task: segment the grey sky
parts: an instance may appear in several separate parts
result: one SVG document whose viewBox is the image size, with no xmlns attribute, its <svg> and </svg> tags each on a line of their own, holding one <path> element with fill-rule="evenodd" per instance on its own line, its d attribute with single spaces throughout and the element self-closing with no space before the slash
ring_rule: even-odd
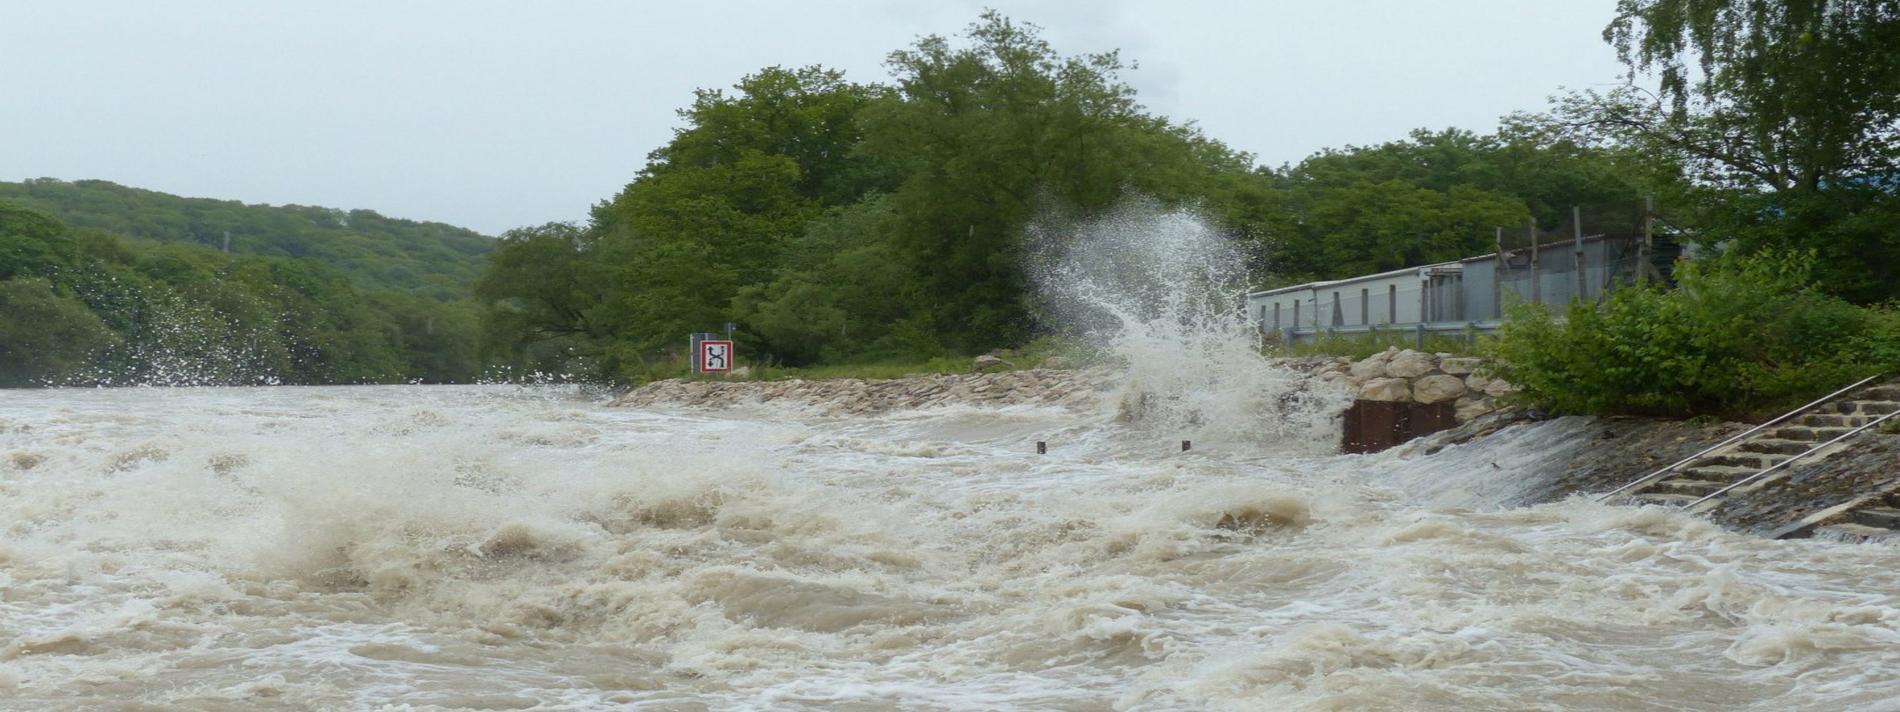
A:
<svg viewBox="0 0 1900 712">
<path fill-rule="evenodd" d="M 1615 0 L 1360 0 L 1281 2 L 946 0 L 939 2 L 796 2 L 792 0 L 671 2 L 208 2 L 0 0 L 0 179 L 95 178 L 191 196 L 371 209 L 398 217 L 444 221 L 494 233 L 517 226 L 583 218 L 589 206 L 621 189 L 678 122 L 674 113 L 697 87 L 725 86 L 762 66 L 824 64 L 862 81 L 887 79 L 882 57 L 923 34 L 956 34 L 986 6 L 1042 26 L 1059 51 L 1070 54 L 1119 48 L 1141 68 L 1126 75 L 1152 111 L 1198 122 L 1208 134 L 1275 166 L 1324 148 L 1391 140 L 1418 126 L 1491 129 L 1505 112 L 1539 108 L 1559 89 L 1613 83 L 1620 68 L 1600 36 Z"/>
</svg>

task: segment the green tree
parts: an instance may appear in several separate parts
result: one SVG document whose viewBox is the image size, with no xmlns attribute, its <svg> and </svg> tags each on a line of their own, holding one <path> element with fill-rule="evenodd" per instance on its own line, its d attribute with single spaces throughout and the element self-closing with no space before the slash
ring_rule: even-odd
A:
<svg viewBox="0 0 1900 712">
<path fill-rule="evenodd" d="M 1040 37 L 1040 29 L 987 11 L 965 34 L 969 44 L 960 48 L 941 36 L 924 37 L 913 48 L 892 53 L 887 62 L 897 79 L 898 97 L 866 107 L 864 151 L 906 169 L 907 176 L 889 199 L 897 217 L 895 243 L 918 268 L 924 320 L 950 350 L 978 351 L 1021 342 L 1035 330 L 1024 268 L 1023 228 L 1044 206 L 1055 205 L 1085 212 L 1100 211 L 1131 192 L 1173 203 L 1189 202 L 1205 194 L 1218 170 L 1246 170 L 1248 160 L 1186 127 L 1143 113 L 1132 88 L 1118 78 L 1124 64 L 1115 52 L 1064 58 Z"/>
<path fill-rule="evenodd" d="M 839 72 L 813 67 L 795 70 L 769 68 L 740 80 L 731 94 L 716 90 L 699 91 L 692 106 L 680 113 L 686 124 L 667 145 L 650 154 L 650 164 L 618 196 L 596 208 L 582 244 L 555 263 L 575 274 L 575 282 L 589 285 L 584 304 L 553 320 L 529 307 L 519 313 L 490 309 L 487 331 L 497 341 L 515 340 L 514 354 L 585 354 L 605 373 L 632 378 L 683 345 L 686 333 L 715 328 L 733 318 L 732 299 L 741 291 L 776 279 L 787 248 L 826 207 L 848 204 L 891 179 L 881 163 L 854 150 L 862 136 L 856 115 L 887 90 L 848 82 Z M 517 280 L 504 274 L 527 264 L 503 258 L 490 263 L 495 284 Z"/>
<path fill-rule="evenodd" d="M 1709 242 L 1724 241 L 1744 251 L 1796 250 L 1817 253 L 1821 288 L 1865 303 L 1900 295 L 1893 285 L 1900 265 L 1900 236 L 1885 226 L 1900 218 L 1900 201 L 1895 195 L 1900 157 L 1900 4 L 1888 0 L 1622 0 L 1605 36 L 1631 71 L 1628 85 L 1616 91 L 1575 93 L 1559 105 L 1560 119 L 1601 141 L 1623 145 L 1682 165 L 1695 181 L 1690 219 Z M 1653 92 L 1638 82 L 1651 76 L 1656 81 Z"/>
<path fill-rule="evenodd" d="M 81 301 L 60 293 L 49 281 L 35 276 L 0 280 L 0 386 L 38 385 L 63 382 L 66 378 L 82 374 L 91 367 L 98 354 L 116 341 L 114 335 Z"/>
<path fill-rule="evenodd" d="M 1247 219 L 1264 220 L 1272 271 L 1282 279 L 1332 278 L 1454 259 L 1491 250 L 1496 228 L 1521 226 L 1530 217 L 1549 229 L 1569 219 L 1573 205 L 1589 208 L 1618 204 L 1634 208 L 1641 196 L 1669 178 L 1668 171 L 1636 168 L 1640 160 L 1626 152 L 1585 143 L 1547 126 L 1536 117 L 1514 117 L 1496 134 L 1481 135 L 1458 129 L 1413 131 L 1407 139 L 1383 144 L 1323 151 L 1279 172 L 1272 190 L 1279 198 L 1259 201 L 1271 212 Z"/>
<path fill-rule="evenodd" d="M 1364 274 L 1455 259 L 1492 250 L 1495 226 L 1522 224 L 1527 214 L 1522 200 L 1458 184 L 1442 193 L 1401 181 L 1374 182 L 1362 180 L 1336 188 L 1312 191 L 1302 197 L 1299 214 L 1319 231 L 1320 260 L 1331 275 Z"/>
<path fill-rule="evenodd" d="M 847 208 L 836 209 L 813 223 L 794 247 L 782 276 L 773 282 L 744 289 L 735 300 L 736 312 L 751 334 L 759 336 L 766 351 L 791 365 L 806 365 L 822 361 L 838 361 L 858 356 L 901 357 L 936 348 L 934 340 L 920 337 L 929 331 L 915 306 L 923 302 L 917 277 L 918 269 L 892 239 L 896 232 L 896 215 L 887 199 L 873 198 Z"/>
<path fill-rule="evenodd" d="M 481 306 L 481 349 L 490 364 L 515 372 L 574 373 L 598 376 L 596 363 L 611 332 L 605 319 L 596 313 L 604 298 L 604 267 L 595 254 L 596 241 L 590 231 L 568 223 L 549 223 L 542 226 L 516 229 L 504 233 L 496 250 L 489 257 L 489 265 L 473 287 Z"/>
</svg>

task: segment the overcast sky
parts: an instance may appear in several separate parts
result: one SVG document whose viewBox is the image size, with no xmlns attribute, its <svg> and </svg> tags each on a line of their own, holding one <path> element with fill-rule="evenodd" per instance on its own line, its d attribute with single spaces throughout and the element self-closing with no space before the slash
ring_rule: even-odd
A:
<svg viewBox="0 0 1900 712">
<path fill-rule="evenodd" d="M 1358 0 L 1270 2 L 972 0 L 837 2 L 770 0 L 670 2 L 110 1 L 0 0 L 0 180 L 96 178 L 188 196 L 368 209 L 399 217 L 449 222 L 494 234 L 515 226 L 584 218 L 589 206 L 619 190 L 643 164 L 646 153 L 667 140 L 694 88 L 727 86 L 761 66 L 823 64 L 860 81 L 886 80 L 883 57 L 924 34 L 957 34 L 987 6 L 1041 27 L 1060 53 L 1074 54 L 1119 48 L 1140 67 L 1125 77 L 1154 112 L 1198 122 L 1207 134 L 1275 166 L 1324 148 L 1395 140 L 1414 127 L 1491 129 L 1506 112 L 1541 108 L 1555 91 L 1613 83 L 1620 69 L 1600 35 L 1616 0 Z"/>
</svg>

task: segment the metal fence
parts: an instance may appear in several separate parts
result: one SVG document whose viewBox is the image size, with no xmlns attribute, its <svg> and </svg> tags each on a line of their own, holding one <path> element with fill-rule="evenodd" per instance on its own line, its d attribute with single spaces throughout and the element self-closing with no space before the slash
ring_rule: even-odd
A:
<svg viewBox="0 0 1900 712">
<path fill-rule="evenodd" d="M 1570 219 L 1549 230 L 1532 225 L 1496 229 L 1493 252 L 1465 259 L 1334 281 L 1313 283 L 1248 294 L 1249 313 L 1264 334 L 1290 344 L 1330 335 L 1404 333 L 1422 345 L 1430 335 L 1461 335 L 1474 341 L 1477 334 L 1495 331 L 1509 304 L 1520 302 L 1561 309 L 1576 300 L 1598 301 L 1616 287 L 1644 279 L 1668 279 L 1668 265 L 1679 252 L 1674 241 L 1653 236 L 1650 208 L 1645 203 L 1572 209 Z"/>
</svg>

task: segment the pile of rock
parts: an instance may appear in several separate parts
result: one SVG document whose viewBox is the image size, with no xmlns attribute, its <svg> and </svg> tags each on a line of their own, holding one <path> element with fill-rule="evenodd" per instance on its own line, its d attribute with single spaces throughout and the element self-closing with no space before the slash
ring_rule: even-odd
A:
<svg viewBox="0 0 1900 712">
<path fill-rule="evenodd" d="M 772 402 L 796 404 L 829 415 L 864 415 L 894 410 L 924 408 L 954 404 L 1009 405 L 1025 404 L 1079 406 L 1094 402 L 1102 393 L 1113 389 L 1121 380 L 1108 368 L 1070 370 L 1042 369 L 964 374 L 927 374 L 887 380 L 850 379 L 710 382 L 675 379 L 648 383 L 614 400 L 610 405 L 622 407 L 649 407 L 656 406 L 713 409 Z"/>
<path fill-rule="evenodd" d="M 1341 358 L 1320 367 L 1316 373 L 1321 380 L 1340 384 L 1350 389 L 1358 399 L 1378 401 L 1411 402 L 1426 404 L 1454 402 L 1457 421 L 1463 422 L 1497 410 L 1499 405 L 1498 399 L 1517 390 L 1515 386 L 1484 373 L 1482 358 L 1456 356 L 1448 353 L 1428 353 L 1394 347 L 1360 361 Z"/>
</svg>

